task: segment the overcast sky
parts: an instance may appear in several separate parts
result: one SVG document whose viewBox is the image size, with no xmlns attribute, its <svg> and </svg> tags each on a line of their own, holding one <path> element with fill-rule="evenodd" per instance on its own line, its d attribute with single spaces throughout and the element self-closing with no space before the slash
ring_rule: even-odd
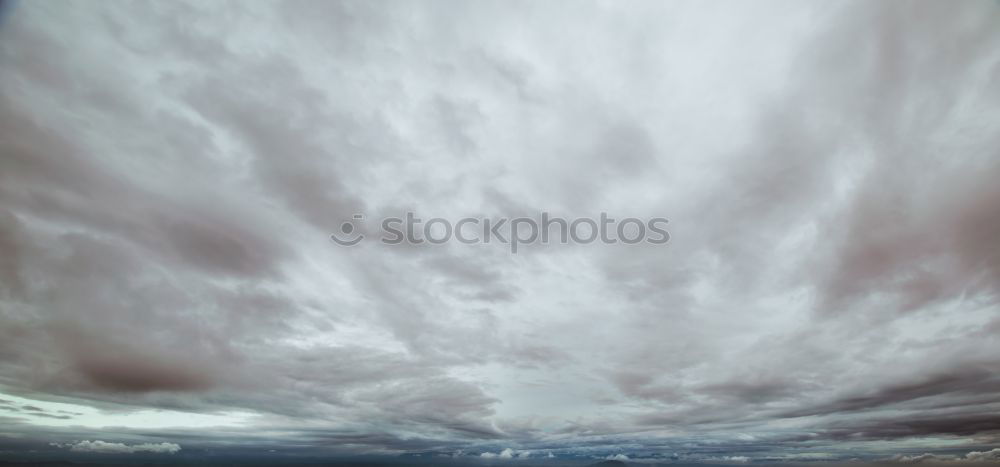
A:
<svg viewBox="0 0 1000 467">
<path fill-rule="evenodd" d="M 646 462 L 741 463 L 814 460 L 973 463 L 1000 457 L 1000 356 L 1000 4 L 995 1 L 825 1 L 701 2 L 661 1 L 139 2 L 78 0 L 7 3 L 0 28 L 0 459 L 202 459 L 227 455 L 282 459 L 364 455 L 400 460 L 418 455 L 497 464 L 615 458 Z M 356 213 L 376 220 L 410 211 L 423 218 L 555 216 L 668 218 L 670 241 L 664 245 L 530 245 L 513 255 L 505 244 L 337 245 L 329 237 Z"/>
</svg>

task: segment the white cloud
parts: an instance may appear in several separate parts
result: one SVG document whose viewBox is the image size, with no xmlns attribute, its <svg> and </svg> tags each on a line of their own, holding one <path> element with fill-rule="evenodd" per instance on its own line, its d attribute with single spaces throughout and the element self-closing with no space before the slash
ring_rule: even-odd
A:
<svg viewBox="0 0 1000 467">
<path fill-rule="evenodd" d="M 1000 462 L 1000 448 L 995 448 L 989 451 L 985 451 L 981 452 L 977 451 L 970 452 L 965 456 L 965 460 L 970 461 L 974 461 L 983 462 L 987 461 L 994 462 Z"/>
<path fill-rule="evenodd" d="M 722 456 L 718 457 L 711 457 L 706 460 L 718 462 L 733 463 L 746 463 L 751 462 L 752 458 L 745 456 Z"/>
<path fill-rule="evenodd" d="M 67 448 L 71 451 L 78 452 L 109 453 L 134 453 L 141 452 L 174 454 L 182 449 L 178 444 L 165 442 L 159 443 L 147 443 L 128 445 L 123 443 L 107 442 L 99 440 L 91 441 L 86 440 L 73 443 L 52 443 L 52 445 L 63 448 Z"/>
<path fill-rule="evenodd" d="M 918 463 L 926 461 L 938 461 L 954 459 L 953 457 L 944 457 L 929 453 L 918 455 L 911 455 L 897 454 L 890 459 L 891 461 L 901 463 Z"/>
<path fill-rule="evenodd" d="M 521 458 L 526 458 L 530 455 L 530 451 L 516 451 L 510 448 L 504 448 L 500 453 L 484 452 L 479 457 L 486 458 L 504 459 Z"/>
<path fill-rule="evenodd" d="M 973 451 L 966 454 L 964 456 L 958 457 L 951 455 L 939 455 L 930 453 L 926 453 L 919 455 L 910 455 L 898 454 L 889 459 L 891 461 L 901 463 L 912 463 L 933 462 L 952 463 L 975 462 L 979 463 L 988 462 L 1000 462 L 1000 448 L 996 448 L 989 451 Z"/>
</svg>

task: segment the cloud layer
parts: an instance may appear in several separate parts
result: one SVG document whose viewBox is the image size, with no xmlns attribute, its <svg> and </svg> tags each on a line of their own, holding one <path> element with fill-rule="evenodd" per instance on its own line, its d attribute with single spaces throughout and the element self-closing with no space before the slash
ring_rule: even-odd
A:
<svg viewBox="0 0 1000 467">
<path fill-rule="evenodd" d="M 466 459 L 616 459 L 675 462 L 919 459 L 924 454 L 986 462 L 1000 440 L 1000 152 L 1000 9 L 995 2 L 628 2 L 433 2 L 26 2 L 10 5 L 0 28 L 0 393 L 0 450 L 147 454 L 287 456 L 443 456 Z M 598 216 L 670 218 L 668 245 L 527 245 L 514 256 L 504 245 L 337 246 L 327 238 L 356 213 L 375 219 L 408 211 L 424 217 Z M 155 429 L 127 415 L 159 413 Z"/>
<path fill-rule="evenodd" d="M 172 454 L 178 452 L 181 448 L 177 444 L 171 443 L 163 443 L 155 444 L 149 443 L 132 445 L 128 445 L 120 443 L 111 443 L 98 440 L 94 441 L 85 440 L 70 444 L 54 444 L 56 447 L 67 448 L 71 451 L 76 452 L 109 453 L 119 454 L 120 453 L 134 453 L 139 452 L 162 453 Z"/>
</svg>

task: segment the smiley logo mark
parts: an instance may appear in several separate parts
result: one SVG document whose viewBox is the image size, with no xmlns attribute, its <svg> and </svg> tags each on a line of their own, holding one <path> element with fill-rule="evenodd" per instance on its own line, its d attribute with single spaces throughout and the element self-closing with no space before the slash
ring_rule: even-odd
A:
<svg viewBox="0 0 1000 467">
<path fill-rule="evenodd" d="M 354 220 L 341 223 L 340 230 L 341 234 L 335 233 L 330 236 L 331 240 L 342 246 L 353 246 L 359 243 L 364 237 L 363 233 L 354 235 L 356 229 L 355 222 L 363 222 L 364 216 L 360 214 L 356 214 L 351 218 Z"/>
</svg>

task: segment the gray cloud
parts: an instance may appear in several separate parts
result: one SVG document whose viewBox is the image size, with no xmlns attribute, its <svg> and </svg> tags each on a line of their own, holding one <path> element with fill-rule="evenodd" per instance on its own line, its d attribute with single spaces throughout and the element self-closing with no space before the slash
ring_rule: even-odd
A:
<svg viewBox="0 0 1000 467">
<path fill-rule="evenodd" d="M 757 5 L 647 2 L 623 4 L 421 2 L 156 3 L 23 2 L 11 7 L 0 30 L 0 383 L 4 452 L 119 453 L 189 455 L 224 463 L 225 456 L 389 456 L 483 462 L 494 460 L 583 462 L 627 456 L 630 462 L 795 462 L 809 460 L 891 462 L 986 462 L 1000 440 L 999 252 L 998 127 L 1000 40 L 996 2 L 766 2 Z M 377 220 L 409 211 L 428 218 L 555 215 L 670 218 L 668 245 L 529 245 L 516 256 L 501 245 L 335 246 L 327 237 L 354 213 L 368 216 L 360 231 L 374 236 Z"/>
</svg>

